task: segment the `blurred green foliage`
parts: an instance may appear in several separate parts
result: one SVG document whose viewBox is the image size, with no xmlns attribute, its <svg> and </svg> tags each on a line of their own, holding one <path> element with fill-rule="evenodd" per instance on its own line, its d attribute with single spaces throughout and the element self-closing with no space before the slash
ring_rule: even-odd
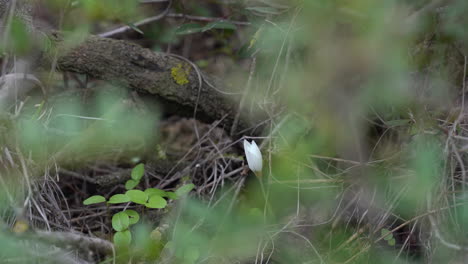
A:
<svg viewBox="0 0 468 264">
<path fill-rule="evenodd" d="M 95 20 L 103 19 L 110 20 L 115 20 L 127 22 L 131 22 L 136 20 L 140 16 L 138 10 L 138 1 L 130 0 L 120 0 L 118 4 L 111 0 L 102 0 L 98 1 L 90 0 L 81 0 L 80 3 L 82 6 L 88 19 Z"/>
<path fill-rule="evenodd" d="M 319 0 L 315 1 L 254 1 L 223 6 L 242 19 L 249 19 L 250 25 L 242 28 L 226 20 L 206 22 L 182 21 L 166 26 L 158 24 L 145 31 L 155 50 L 163 50 L 168 44 L 177 47 L 184 38 L 202 39 L 211 37 L 228 47 L 223 54 L 234 55 L 229 37 L 239 35 L 238 61 L 255 58 L 257 62 L 246 109 L 260 108 L 274 116 L 279 108 L 284 110 L 266 131 L 269 135 L 263 148 L 266 166 L 263 173 L 266 192 L 262 194 L 258 180 L 249 173 L 244 186 L 227 185 L 206 200 L 189 196 L 181 200 L 160 223 L 146 223 L 137 211 L 123 210 L 113 215 L 114 243 L 120 245 L 120 260 L 151 261 L 171 260 L 175 263 L 231 263 L 235 262 L 320 263 L 424 263 L 430 261 L 444 263 L 454 258 L 452 244 L 467 245 L 466 171 L 465 119 L 458 119 L 460 97 L 466 76 L 466 56 L 468 40 L 466 16 L 468 5 L 464 0 L 451 1 L 426 13 L 422 12 L 432 1 L 360 0 L 353 1 Z M 40 109 L 27 105 L 21 115 L 0 122 L 1 145 L 24 154 L 36 169 L 56 163 L 72 167 L 98 160 L 119 160 L 128 163 L 155 145 L 158 114 L 143 114 L 125 98 L 126 91 L 113 89 L 100 92 L 84 106 L 81 93 L 71 93 Z M 77 0 L 63 23 L 66 30 L 64 50 L 77 45 L 100 23 L 134 23 L 144 16 L 137 1 Z M 172 193 L 150 188 L 143 191 L 136 189 L 145 171 L 137 166 L 125 186 L 128 191 L 108 197 L 92 196 L 84 204 L 133 202 L 151 208 L 166 208 L 168 200 L 187 195 L 195 185 L 184 185 Z M 2 48 L 21 56 L 31 51 L 31 37 L 26 26 L 20 20 L 12 19 L 10 41 Z M 13 208 L 21 205 L 29 194 L 19 187 L 0 195 L 3 228 L 11 224 L 15 214 Z M 215 16 L 215 10 L 197 2 L 177 1 L 173 9 L 179 12 L 191 10 L 193 15 Z M 0 255 L 12 258 L 24 247 L 17 240 L 2 234 Z M 21 168 L 7 169 L 8 177 L 3 177 L 2 186 L 21 186 Z M 169 230 L 162 230 L 165 223 L 169 223 Z M 50 1 L 56 7 L 61 1 Z"/>
</svg>

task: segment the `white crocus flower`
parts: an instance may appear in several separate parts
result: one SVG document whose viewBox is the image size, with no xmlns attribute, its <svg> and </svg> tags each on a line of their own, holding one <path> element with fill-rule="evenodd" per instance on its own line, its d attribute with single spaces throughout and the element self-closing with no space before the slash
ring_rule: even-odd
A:
<svg viewBox="0 0 468 264">
<path fill-rule="evenodd" d="M 252 143 L 250 143 L 246 140 L 243 141 L 245 153 L 246 156 L 248 165 L 250 169 L 251 170 L 256 173 L 261 173 L 262 169 L 262 155 L 256 143 L 252 139 Z"/>
</svg>

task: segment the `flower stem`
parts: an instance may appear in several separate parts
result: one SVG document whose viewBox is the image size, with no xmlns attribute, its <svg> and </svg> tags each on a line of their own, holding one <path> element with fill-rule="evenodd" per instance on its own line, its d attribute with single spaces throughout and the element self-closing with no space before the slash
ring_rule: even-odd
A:
<svg viewBox="0 0 468 264">
<path fill-rule="evenodd" d="M 267 210 L 268 210 L 272 212 L 274 211 L 272 209 L 268 202 L 268 196 L 265 190 L 264 183 L 263 184 L 262 172 L 260 171 L 256 171 L 258 172 L 254 172 L 260 184 L 260 186 L 264 200 L 265 204 L 264 211 L 264 223 L 266 220 Z"/>
</svg>

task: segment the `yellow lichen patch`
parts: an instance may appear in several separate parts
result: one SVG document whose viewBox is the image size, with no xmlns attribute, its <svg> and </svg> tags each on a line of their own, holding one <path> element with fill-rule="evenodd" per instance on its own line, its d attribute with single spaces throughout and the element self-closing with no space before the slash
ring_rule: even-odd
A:
<svg viewBox="0 0 468 264">
<path fill-rule="evenodd" d="M 190 68 L 188 65 L 184 64 L 178 64 L 177 66 L 172 68 L 171 70 L 171 74 L 176 83 L 180 85 L 188 84 L 189 82 L 189 80 L 187 78 L 190 73 Z"/>
<path fill-rule="evenodd" d="M 29 226 L 27 222 L 23 220 L 18 220 L 14 225 L 12 231 L 15 233 L 20 234 L 26 232 L 29 228 Z"/>
</svg>

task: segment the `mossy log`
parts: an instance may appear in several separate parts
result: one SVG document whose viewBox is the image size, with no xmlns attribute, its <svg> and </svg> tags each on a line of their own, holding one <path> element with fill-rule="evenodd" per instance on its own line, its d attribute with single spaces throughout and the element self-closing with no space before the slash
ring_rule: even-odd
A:
<svg viewBox="0 0 468 264">
<path fill-rule="evenodd" d="M 184 116 L 193 117 L 196 109 L 196 118 L 206 122 L 212 122 L 218 120 L 222 120 L 220 124 L 229 131 L 234 122 L 239 106 L 240 95 L 220 92 L 225 89 L 220 84 L 201 72 L 191 63 L 180 57 L 152 51 L 127 41 L 104 38 L 90 35 L 84 42 L 68 50 L 59 52 L 57 63 L 57 69 L 64 71 L 85 74 L 93 78 L 114 82 L 128 87 L 137 91 L 155 96 L 166 112 Z M 241 114 L 236 132 L 244 130 L 256 123 L 253 118 L 249 118 L 246 114 Z M 60 38 L 55 34 L 54 41 L 60 47 Z"/>
</svg>

